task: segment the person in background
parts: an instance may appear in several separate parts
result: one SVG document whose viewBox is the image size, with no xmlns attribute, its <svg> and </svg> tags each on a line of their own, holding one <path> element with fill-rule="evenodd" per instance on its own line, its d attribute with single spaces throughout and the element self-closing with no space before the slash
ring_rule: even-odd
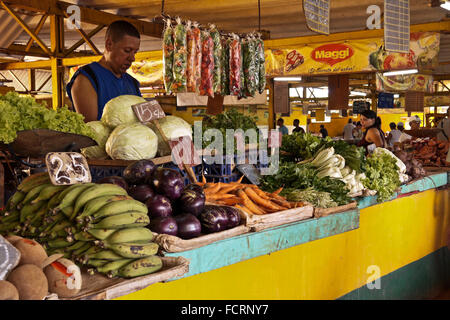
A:
<svg viewBox="0 0 450 320">
<path fill-rule="evenodd" d="M 346 140 L 350 140 L 354 139 L 353 134 L 353 130 L 355 129 L 355 125 L 353 123 L 351 117 L 348 121 L 348 123 L 344 126 L 343 135 L 343 139 Z"/>
<path fill-rule="evenodd" d="M 438 133 L 437 138 L 440 141 L 450 141 L 450 106 L 447 110 L 447 116 L 438 123 L 437 128 L 441 129 L 442 130 Z"/>
<path fill-rule="evenodd" d="M 289 130 L 288 129 L 284 124 L 284 120 L 281 118 L 280 117 L 277 121 L 277 126 L 278 124 L 279 128 L 278 130 L 283 134 L 281 135 L 285 135 L 289 134 Z"/>
<path fill-rule="evenodd" d="M 394 147 L 394 144 L 398 142 L 402 133 L 399 129 L 398 131 L 396 124 L 393 122 L 391 122 L 389 126 L 390 126 L 391 131 L 390 131 L 386 140 L 388 144 L 390 147 Z"/>
<path fill-rule="evenodd" d="M 409 118 L 409 124 L 411 128 L 411 130 L 416 130 L 420 129 L 421 121 L 421 119 L 416 115 L 414 116 Z"/>
<path fill-rule="evenodd" d="M 328 136 L 328 133 L 325 127 L 323 126 L 325 125 L 320 125 L 320 130 L 318 131 L 322 134 L 322 138 L 324 138 Z"/>
<path fill-rule="evenodd" d="M 361 115 L 361 122 L 362 126 L 365 130 L 363 137 L 357 145 L 366 148 L 366 155 L 372 148 L 379 147 L 386 148 L 386 144 L 385 135 L 381 128 L 381 120 L 373 110 L 365 110 Z"/>
<path fill-rule="evenodd" d="M 132 95 L 141 96 L 138 81 L 126 72 L 135 60 L 135 55 L 138 51 L 140 47 L 140 35 L 136 28 L 127 21 L 117 20 L 110 24 L 106 30 L 105 43 L 105 49 L 102 57 L 98 62 L 94 62 L 81 67 L 77 70 L 66 87 L 67 92 L 76 112 L 81 113 L 84 117 L 85 122 L 100 120 L 105 104 L 110 100 L 121 95 Z"/>
<path fill-rule="evenodd" d="M 397 129 L 402 132 L 404 131 L 404 123 L 402 122 L 398 122 L 397 125 Z"/>
<path fill-rule="evenodd" d="M 360 121 L 359 120 L 356 124 L 355 129 L 353 131 L 353 136 L 355 140 L 361 140 L 363 136 L 362 126 Z"/>
<path fill-rule="evenodd" d="M 294 133 L 295 132 L 299 132 L 304 134 L 305 132 L 305 130 L 301 127 L 299 126 L 300 122 L 299 119 L 295 119 L 293 122 L 294 127 L 295 127 L 292 132 Z"/>
</svg>

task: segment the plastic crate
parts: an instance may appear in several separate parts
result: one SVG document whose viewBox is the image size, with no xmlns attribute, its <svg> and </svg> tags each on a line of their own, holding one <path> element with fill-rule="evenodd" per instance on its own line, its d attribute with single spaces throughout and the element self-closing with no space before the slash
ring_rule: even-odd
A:
<svg viewBox="0 0 450 320">
<path fill-rule="evenodd" d="M 258 163 L 258 154 L 257 150 L 252 152 L 246 151 L 245 154 L 237 155 L 238 154 L 228 155 L 222 155 L 222 163 L 217 163 L 207 164 L 204 158 L 202 162 L 203 166 L 203 173 L 206 175 L 224 176 L 228 176 L 232 174 L 237 172 L 236 166 L 240 164 L 250 163 L 254 163 L 254 164 Z"/>
<path fill-rule="evenodd" d="M 238 181 L 241 176 L 241 174 L 239 173 L 234 173 L 230 175 L 219 176 L 221 175 L 205 175 L 205 178 L 207 182 L 214 182 L 212 183 L 221 182 L 226 183 Z"/>
<path fill-rule="evenodd" d="M 118 176 L 122 177 L 123 176 L 123 172 L 125 169 L 125 167 L 121 167 L 101 166 L 89 166 L 92 178 L 92 182 L 96 182 L 101 179 L 105 177 L 112 176 Z"/>
</svg>

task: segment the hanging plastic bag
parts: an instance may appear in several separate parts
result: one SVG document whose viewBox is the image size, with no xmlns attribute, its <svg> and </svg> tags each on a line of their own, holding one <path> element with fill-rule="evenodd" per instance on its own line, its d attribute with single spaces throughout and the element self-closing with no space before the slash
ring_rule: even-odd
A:
<svg viewBox="0 0 450 320">
<path fill-rule="evenodd" d="M 230 54 L 229 46 L 232 40 L 226 37 L 222 37 L 221 41 L 222 43 L 222 58 L 221 79 L 221 95 L 223 96 L 230 95 L 230 70 L 229 66 Z"/>
<path fill-rule="evenodd" d="M 166 92 L 171 93 L 171 88 L 173 81 L 173 66 L 174 50 L 173 29 L 169 18 L 166 22 L 166 26 L 163 35 L 163 59 L 164 81 L 164 85 Z"/>
<path fill-rule="evenodd" d="M 256 42 L 257 44 L 257 56 L 259 60 L 259 81 L 258 90 L 261 95 L 264 91 L 266 86 L 265 67 L 265 62 L 264 43 L 262 39 L 261 40 L 260 35 L 259 35 Z"/>
<path fill-rule="evenodd" d="M 230 75 L 230 94 L 237 97 L 240 93 L 241 83 L 241 76 L 240 72 L 241 66 L 241 46 L 238 35 L 234 35 L 230 44 L 230 57 L 229 61 Z"/>
<path fill-rule="evenodd" d="M 238 95 L 238 100 L 239 100 L 246 97 L 246 83 L 244 71 L 244 50 L 245 52 L 247 46 L 247 42 L 246 39 L 240 39 L 241 52 L 241 56 L 240 71 L 239 69 L 240 75 L 240 89 Z"/>
<path fill-rule="evenodd" d="M 258 88 L 258 84 L 256 82 L 255 74 L 259 74 L 259 70 L 256 69 L 256 44 L 254 40 L 250 36 L 245 39 L 243 46 L 244 50 L 243 51 L 243 65 L 245 85 L 245 94 L 248 96 L 254 96 Z"/>
<path fill-rule="evenodd" d="M 197 22 L 196 21 L 193 25 L 192 30 L 194 38 L 195 50 L 195 65 L 193 71 L 194 69 L 195 87 L 195 92 L 199 93 L 200 88 L 201 84 L 201 79 L 202 57 L 202 44 L 201 31 L 199 27 Z"/>
<path fill-rule="evenodd" d="M 222 48 L 221 37 L 219 32 L 215 26 L 216 25 L 211 25 L 210 34 L 212 39 L 214 43 L 214 63 L 213 86 L 213 90 L 215 94 L 221 94 L 221 78 L 222 60 L 221 62 L 222 56 Z"/>
<path fill-rule="evenodd" d="M 187 86 L 186 70 L 187 66 L 187 45 L 186 28 L 182 23 L 180 18 L 177 18 L 177 24 L 174 29 L 174 51 L 173 72 L 174 80 L 172 84 L 171 91 L 174 92 L 186 92 Z"/>
<path fill-rule="evenodd" d="M 214 65 L 214 43 L 212 38 L 209 32 L 203 30 L 202 35 L 202 57 L 201 76 L 200 95 L 214 97 L 213 83 Z"/>
<path fill-rule="evenodd" d="M 188 21 L 186 25 L 187 48 L 187 64 L 186 68 L 187 88 L 187 92 L 196 92 L 195 67 L 196 50 L 193 30 L 191 26 L 191 21 Z"/>
</svg>

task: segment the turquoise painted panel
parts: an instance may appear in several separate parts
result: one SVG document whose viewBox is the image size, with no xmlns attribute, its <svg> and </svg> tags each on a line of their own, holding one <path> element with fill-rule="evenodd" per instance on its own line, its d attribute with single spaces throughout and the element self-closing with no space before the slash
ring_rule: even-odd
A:
<svg viewBox="0 0 450 320">
<path fill-rule="evenodd" d="M 376 288 L 370 289 L 365 285 L 339 298 L 341 300 L 396 300 L 400 299 L 404 300 L 423 299 L 433 298 L 445 288 L 450 286 L 450 251 L 447 247 L 443 247 L 438 250 L 424 257 L 390 273 L 380 278 L 379 289 Z"/>
<path fill-rule="evenodd" d="M 400 195 L 405 194 L 413 192 L 422 192 L 428 190 L 437 188 L 446 185 L 448 182 L 448 174 L 445 172 L 442 173 L 434 174 L 413 182 L 409 184 L 401 186 L 401 191 L 395 194 L 389 201 L 396 199 Z M 377 201 L 377 196 L 375 195 L 356 199 L 358 203 L 358 209 L 363 209 L 375 205 L 379 204 Z"/>
<path fill-rule="evenodd" d="M 178 253 L 166 253 L 165 256 L 182 256 L 190 260 L 189 272 L 181 277 L 186 277 L 216 269 L 246 260 L 302 244 L 311 241 L 331 236 L 359 228 L 359 210 L 355 209 L 345 212 L 331 215 L 319 218 L 314 218 L 275 227 L 257 232 L 253 232 L 216 242 L 206 246 L 191 250 Z"/>
</svg>

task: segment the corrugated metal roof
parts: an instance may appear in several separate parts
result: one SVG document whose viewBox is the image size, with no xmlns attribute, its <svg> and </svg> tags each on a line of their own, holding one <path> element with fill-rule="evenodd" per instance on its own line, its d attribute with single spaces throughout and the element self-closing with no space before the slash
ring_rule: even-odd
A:
<svg viewBox="0 0 450 320">
<path fill-rule="evenodd" d="M 12 82 L 7 84 L 9 86 L 14 87 L 16 91 L 25 91 L 25 88 L 13 77 L 9 71 L 0 71 L 0 79 L 5 79 L 12 80 Z M 36 86 L 36 90 L 40 88 L 42 84 L 46 81 L 51 74 L 51 72 L 46 70 L 36 70 L 35 72 Z M 28 84 L 28 70 L 13 70 L 14 75 L 25 85 L 26 89 L 29 89 Z M 44 93 L 52 93 L 52 83 L 51 78 L 44 86 L 41 90 L 43 94 Z"/>
<path fill-rule="evenodd" d="M 0 9 L 0 29 L 2 32 L 0 39 L 0 48 L 8 48 L 17 38 L 21 36 L 22 33 L 25 33 L 21 26 L 15 21 L 13 17 L 9 15 L 6 11 Z M 22 20 L 29 25 L 34 26 L 39 20 L 39 16 L 22 15 L 18 15 Z"/>
</svg>

